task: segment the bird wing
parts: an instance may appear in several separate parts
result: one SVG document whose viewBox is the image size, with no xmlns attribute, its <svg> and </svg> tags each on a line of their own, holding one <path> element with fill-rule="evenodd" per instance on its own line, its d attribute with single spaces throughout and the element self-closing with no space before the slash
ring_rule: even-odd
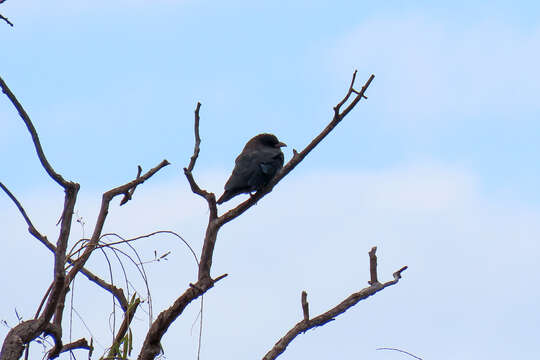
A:
<svg viewBox="0 0 540 360">
<path fill-rule="evenodd" d="M 250 191 L 250 181 L 260 170 L 259 166 L 260 162 L 260 155 L 258 151 L 250 151 L 252 152 L 242 153 L 236 158 L 235 166 L 231 175 L 225 186 L 226 191 L 236 190 L 242 189 L 246 191 Z"/>
</svg>

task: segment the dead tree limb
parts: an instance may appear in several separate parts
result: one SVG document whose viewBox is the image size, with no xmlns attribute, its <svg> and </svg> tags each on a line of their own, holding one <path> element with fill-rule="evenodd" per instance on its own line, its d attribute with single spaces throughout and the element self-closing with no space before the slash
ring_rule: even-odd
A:
<svg viewBox="0 0 540 360">
<path fill-rule="evenodd" d="M 389 286 L 396 284 L 401 277 L 401 273 L 407 269 L 406 265 L 393 274 L 394 279 L 384 283 L 369 281 L 370 286 L 363 289 L 358 292 L 352 294 L 340 303 L 326 312 L 311 319 L 306 318 L 306 313 L 304 308 L 304 319 L 300 321 L 279 340 L 273 347 L 263 358 L 263 360 L 271 360 L 275 359 L 286 350 L 287 347 L 298 335 L 316 327 L 322 326 L 329 322 L 334 320 L 338 316 L 361 301 L 371 296 Z M 370 273 L 377 272 L 377 263 L 375 255 L 376 246 L 369 252 L 370 262 Z"/>
<path fill-rule="evenodd" d="M 170 326 L 190 303 L 210 289 L 216 281 L 211 276 L 212 259 L 218 232 L 223 225 L 239 216 L 272 190 L 275 185 L 299 164 L 337 125 L 357 104 L 362 98 L 366 98 L 364 94 L 374 78 L 374 74 L 370 76 L 360 91 L 355 90 L 354 86 L 357 72 L 355 70 L 348 90 L 345 96 L 334 108 L 334 116 L 325 129 L 316 137 L 299 153 L 295 151 L 293 157 L 264 188 L 258 191 L 248 199 L 233 209 L 218 217 L 215 194 L 201 188 L 194 179 L 192 172 L 199 154 L 200 146 L 199 126 L 200 118 L 199 114 L 201 105 L 198 103 L 195 110 L 195 142 L 194 151 L 188 166 L 183 170 L 193 192 L 206 200 L 209 208 L 209 218 L 200 259 L 198 277 L 198 281 L 187 288 L 183 294 L 179 296 L 170 308 L 160 313 L 158 317 L 151 325 L 139 354 L 138 360 L 152 360 L 160 353 L 160 340 Z M 353 94 L 356 95 L 343 111 L 341 109 Z"/>
<path fill-rule="evenodd" d="M 70 186 L 70 182 L 65 180 L 60 174 L 56 173 L 50 164 L 45 155 L 42 147 L 36 130 L 30 118 L 19 101 L 15 96 L 2 78 L 0 76 L 0 86 L 3 92 L 8 98 L 14 106 L 27 127 L 30 134 L 36 150 L 39 159 L 43 167 L 50 177 L 61 186 L 65 189 Z"/>
<path fill-rule="evenodd" d="M 32 235 L 50 250 L 53 254 L 56 253 L 56 246 L 49 241 L 46 236 L 41 234 L 35 227 L 30 219 L 21 203 L 18 200 L 4 184 L 0 181 L 0 187 L 14 203 L 20 212 L 28 226 L 28 232 Z M 122 290 L 100 278 L 84 267 L 79 271 L 92 282 L 113 294 L 124 311 L 127 309 L 127 301 Z M 70 264 L 73 264 L 73 260 L 68 257 L 66 261 Z M 39 316 L 40 310 L 36 316 Z"/>
<path fill-rule="evenodd" d="M 60 230 L 57 242 L 55 246 L 35 228 L 23 207 L 5 185 L 0 184 L 2 189 L 15 204 L 29 227 L 28 231 L 54 253 L 54 275 L 53 282 L 47 292 L 45 306 L 37 319 L 25 321 L 14 327 L 8 334 L 4 341 L 0 354 L 0 360 L 11 360 L 19 359 L 24 349 L 25 345 L 43 333 L 53 335 L 56 345 L 49 356 L 54 357 L 60 353 L 62 348 L 61 342 L 62 332 L 61 326 L 66 294 L 69 290 L 70 284 L 80 271 L 91 280 L 114 295 L 124 310 L 127 309 L 127 301 L 122 291 L 111 284 L 107 283 L 83 267 L 98 243 L 108 211 L 110 201 L 118 195 L 123 194 L 130 198 L 136 187 L 148 179 L 169 163 L 166 159 L 140 177 L 140 167 L 136 179 L 103 194 L 102 203 L 93 235 L 83 253 L 75 262 L 69 259 L 66 254 L 76 200 L 80 184 L 67 180 L 55 171 L 45 155 L 36 130 L 30 118 L 19 101 L 0 76 L 0 86 L 21 117 L 30 134 L 41 165 L 49 176 L 64 189 L 65 194 L 64 205 L 60 222 Z M 68 261 L 73 265 L 66 275 L 65 265 Z M 50 322 L 54 315 L 54 322 Z"/>
<path fill-rule="evenodd" d="M 97 247 L 108 212 L 110 203 L 114 197 L 124 194 L 131 189 L 143 183 L 152 176 L 164 167 L 170 164 L 167 160 L 163 160 L 163 161 L 143 175 L 125 184 L 105 192 L 102 197 L 102 201 L 100 210 L 92 236 L 83 253 L 73 264 L 73 265 L 66 276 L 66 285 L 59 296 L 59 300 L 55 316 L 55 323 L 61 323 L 64 305 L 64 300 L 69 290 L 69 285 L 78 273 L 83 267 L 95 248 Z"/>
<path fill-rule="evenodd" d="M 18 100 L 0 76 L 0 86 L 19 114 L 26 126 L 30 134 L 40 162 L 42 166 L 50 177 L 62 187 L 65 193 L 64 206 L 60 222 L 60 231 L 56 245 L 54 268 L 54 278 L 52 287 L 46 305 L 39 319 L 33 321 L 31 326 L 23 326 L 22 323 L 16 326 L 11 333 L 20 336 L 20 332 L 27 331 L 22 338 L 32 340 L 47 329 L 50 325 L 50 321 L 60 300 L 60 296 L 64 290 L 66 283 L 64 267 L 66 260 L 66 254 L 67 244 L 71 228 L 73 212 L 79 188 L 79 184 L 65 179 L 53 169 L 45 155 L 36 130 L 30 118 Z M 25 342 L 21 344 L 17 341 L 12 341 L 12 339 L 6 338 L 0 353 L 0 360 L 16 358 L 9 357 L 18 354 L 22 354 Z M 30 232 L 39 239 L 40 235 L 37 231 L 34 234 L 29 223 Z M 6 346 L 16 346 L 16 348 L 6 348 Z M 24 219 L 28 222 L 28 216 Z"/>
</svg>

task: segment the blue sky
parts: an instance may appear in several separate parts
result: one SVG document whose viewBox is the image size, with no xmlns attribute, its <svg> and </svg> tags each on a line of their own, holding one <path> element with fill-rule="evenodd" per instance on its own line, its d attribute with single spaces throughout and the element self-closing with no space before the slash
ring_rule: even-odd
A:
<svg viewBox="0 0 540 360">
<path fill-rule="evenodd" d="M 538 290 L 530 288 L 540 253 L 538 244 L 540 205 L 540 120 L 540 49 L 539 5 L 535 2 L 479 1 L 432 2 L 424 1 L 290 1 L 83 1 L 6 1 L 0 10 L 16 27 L 0 24 L 1 47 L 0 72 L 30 114 L 38 130 L 48 158 L 59 172 L 82 185 L 79 212 L 92 224 L 101 192 L 132 179 L 139 163 L 146 170 L 166 158 L 173 164 L 138 190 L 134 202 L 112 212 L 108 229 L 131 235 L 171 227 L 199 245 L 206 213 L 202 203 L 191 195 L 182 174 L 193 148 L 193 109 L 200 100 L 202 149 L 195 175 L 210 191 L 220 192 L 238 152 L 249 138 L 260 132 L 272 132 L 289 145 L 286 155 L 305 146 L 332 117 L 332 108 L 343 95 L 356 68 L 359 87 L 372 73 L 376 75 L 367 97 L 279 187 L 239 221 L 224 228 L 218 244 L 215 267 L 232 276 L 209 294 L 204 355 L 215 358 L 217 347 L 238 359 L 259 357 L 297 320 L 297 298 L 305 286 L 321 311 L 353 291 L 349 276 L 365 285 L 368 248 L 378 244 L 387 275 L 405 264 L 411 266 L 402 284 L 368 301 L 330 326 L 304 335 L 284 358 L 332 358 L 338 348 L 343 358 L 393 359 L 401 355 L 374 351 L 379 345 L 400 347 L 428 358 L 534 358 L 533 335 L 538 333 Z M 62 194 L 40 167 L 23 124 L 5 97 L 0 98 L 0 142 L 1 180 L 20 198 L 51 239 Z M 24 253 L 48 267 L 48 254 L 31 240 L 10 201 L 0 196 L 1 221 L 10 224 L 6 238 L 18 239 L 4 252 L 7 269 L 13 253 Z M 157 246 L 174 251 L 166 265 L 156 265 L 156 272 L 186 273 L 177 289 L 156 279 L 156 301 L 165 307 L 192 278 L 192 268 L 178 264 L 189 259 L 175 242 L 140 245 L 150 255 Z M 170 344 L 171 357 L 192 355 L 194 339 L 188 332 L 196 312 L 192 311 L 170 337 L 186 339 L 188 349 Z M 9 318 L 15 305 L 25 314 L 32 314 L 37 304 L 3 298 L 1 319 Z M 261 334 L 243 350 L 227 343 L 223 328 L 233 342 L 249 333 Z M 249 321 L 259 315 L 253 303 L 267 298 L 259 325 Z M 231 320 L 222 305 L 228 305 L 242 331 L 225 328 Z M 35 281 L 38 295 L 49 279 L 36 279 L 29 270 L 25 281 Z M 235 294 L 245 291 L 246 283 L 253 287 L 242 298 L 240 312 Z M 254 251 L 262 257 L 255 264 L 247 260 Z M 366 318 L 378 323 L 370 330 L 365 329 Z M 268 228 L 279 228 L 279 235 L 266 234 Z"/>
</svg>

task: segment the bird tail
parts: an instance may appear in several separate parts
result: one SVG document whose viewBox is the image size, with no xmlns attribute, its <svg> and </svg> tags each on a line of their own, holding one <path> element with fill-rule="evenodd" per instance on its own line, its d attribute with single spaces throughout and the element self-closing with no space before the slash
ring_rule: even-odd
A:
<svg viewBox="0 0 540 360">
<path fill-rule="evenodd" d="M 235 192 L 225 191 L 217 201 L 217 204 L 221 204 L 229 200 L 233 197 L 235 196 Z"/>
</svg>

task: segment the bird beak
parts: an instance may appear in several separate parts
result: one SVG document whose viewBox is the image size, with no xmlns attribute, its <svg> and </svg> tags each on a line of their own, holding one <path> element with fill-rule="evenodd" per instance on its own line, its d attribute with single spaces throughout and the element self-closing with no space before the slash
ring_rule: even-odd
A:
<svg viewBox="0 0 540 360">
<path fill-rule="evenodd" d="M 274 146 L 277 148 L 284 147 L 288 146 L 285 144 L 286 143 L 280 142 Z"/>
</svg>

